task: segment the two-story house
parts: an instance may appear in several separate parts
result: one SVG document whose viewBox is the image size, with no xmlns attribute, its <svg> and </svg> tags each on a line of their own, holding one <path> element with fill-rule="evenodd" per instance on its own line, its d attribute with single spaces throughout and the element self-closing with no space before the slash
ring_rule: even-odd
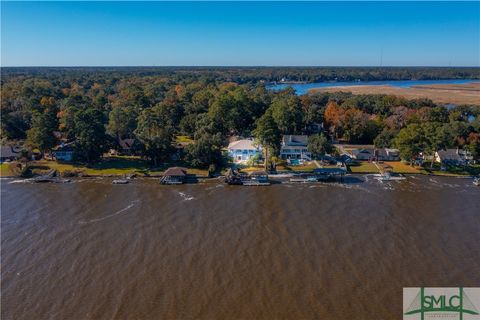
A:
<svg viewBox="0 0 480 320">
<path fill-rule="evenodd" d="M 311 160 L 311 152 L 308 151 L 308 136 L 304 135 L 285 135 L 282 137 L 282 141 L 280 153 L 280 157 L 283 159 L 300 159 Z"/>
<path fill-rule="evenodd" d="M 261 147 L 255 144 L 252 139 L 241 139 L 243 140 L 232 141 L 228 146 L 228 155 L 232 158 L 234 162 L 245 162 L 249 160 L 253 157 L 261 154 Z"/>
</svg>

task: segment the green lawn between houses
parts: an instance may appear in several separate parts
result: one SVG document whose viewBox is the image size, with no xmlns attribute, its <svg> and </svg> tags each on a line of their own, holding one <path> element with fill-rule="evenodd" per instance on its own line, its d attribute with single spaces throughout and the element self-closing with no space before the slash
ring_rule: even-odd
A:
<svg viewBox="0 0 480 320">
<path fill-rule="evenodd" d="M 379 173 L 382 171 L 387 171 L 404 174 L 429 174 L 443 176 L 463 176 L 480 175 L 480 164 L 475 165 L 471 165 L 467 167 L 448 167 L 446 171 L 442 171 L 439 164 L 435 164 L 431 170 L 429 163 L 425 163 L 423 167 L 415 166 L 410 166 L 409 164 L 399 161 L 386 162 L 378 163 L 377 166 L 373 163 L 366 161 L 358 161 L 348 166 L 350 173 Z"/>
<path fill-rule="evenodd" d="M 281 172 L 282 171 L 286 171 L 294 173 L 297 172 L 313 172 L 313 170 L 317 168 L 317 167 L 313 161 L 309 162 L 305 162 L 304 164 L 298 165 L 288 165 L 286 161 L 282 160 L 278 162 L 276 167 L 277 171 Z M 260 171 L 264 171 L 264 166 L 263 164 L 259 164 L 254 166 L 238 165 L 237 166 L 241 171 L 246 172 Z"/>
<path fill-rule="evenodd" d="M 1 163 L 0 166 L 0 177 L 6 177 L 13 176 L 13 174 L 10 169 L 10 164 L 8 163 Z"/>
<path fill-rule="evenodd" d="M 96 176 L 120 176 L 135 173 L 148 176 L 160 176 L 168 167 L 179 166 L 187 168 L 188 173 L 200 176 L 208 176 L 208 171 L 202 169 L 190 168 L 183 163 L 174 163 L 164 164 L 160 167 L 156 168 L 151 168 L 148 162 L 138 157 L 118 156 L 105 158 L 96 164 L 89 166 L 81 164 L 51 161 L 45 160 L 30 162 L 29 164 L 34 171 L 38 173 L 54 169 L 63 174 L 67 172 L 80 172 L 87 175 Z M 440 170 L 439 164 L 435 164 L 431 170 L 428 163 L 421 167 L 414 167 L 399 161 L 394 162 L 385 162 L 377 165 L 381 167 L 390 167 L 389 170 L 396 173 L 411 174 L 429 174 L 443 176 L 461 176 L 480 175 L 480 164 L 473 165 L 466 167 L 448 167 L 446 171 Z M 375 164 L 367 161 L 360 161 L 348 166 L 349 172 L 362 174 L 369 173 L 381 173 Z M 308 162 L 302 165 L 296 166 L 289 166 L 285 161 L 281 161 L 277 166 L 277 171 L 302 172 L 312 172 L 316 167 L 315 162 Z M 2 163 L 0 166 L 0 177 L 8 177 L 14 175 L 10 169 L 11 163 Z M 241 170 L 247 172 L 263 170 L 263 165 L 248 167 L 241 167 Z"/>
<path fill-rule="evenodd" d="M 195 168 L 190 168 L 183 163 L 166 163 L 157 168 L 150 167 L 148 162 L 138 157 L 118 156 L 114 156 L 112 157 L 105 158 L 98 162 L 89 166 L 83 164 L 51 161 L 44 160 L 31 162 L 30 165 L 33 170 L 41 170 L 41 171 L 54 169 L 63 174 L 67 172 L 80 172 L 87 175 L 98 176 L 118 176 L 135 173 L 147 176 L 160 176 L 167 168 L 175 166 L 186 167 L 188 174 L 195 174 L 199 176 L 208 176 L 208 170 L 204 170 Z"/>
<path fill-rule="evenodd" d="M 378 168 L 374 164 L 367 161 L 358 161 L 348 165 L 348 171 L 352 173 L 378 173 L 380 172 Z"/>
<path fill-rule="evenodd" d="M 387 162 L 382 163 L 391 168 L 391 169 L 387 171 L 391 171 L 395 173 L 410 174 L 426 174 L 427 172 L 421 167 L 416 166 L 412 166 L 406 163 L 399 161 L 395 161 L 389 162 L 391 161 Z"/>
<path fill-rule="evenodd" d="M 442 176 L 480 176 L 480 164 L 470 165 L 465 167 L 461 166 L 448 166 L 445 171 L 440 170 L 440 164 L 436 163 L 434 164 L 432 169 L 430 169 L 430 163 L 426 163 L 424 166 L 425 171 L 430 174 Z"/>
</svg>

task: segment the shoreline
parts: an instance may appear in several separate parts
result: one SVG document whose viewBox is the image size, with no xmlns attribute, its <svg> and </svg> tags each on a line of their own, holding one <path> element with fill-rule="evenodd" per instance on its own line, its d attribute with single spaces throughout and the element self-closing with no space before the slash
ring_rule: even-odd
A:
<svg viewBox="0 0 480 320">
<path fill-rule="evenodd" d="M 391 172 L 394 174 L 401 175 L 406 177 L 411 176 L 421 176 L 440 177 L 464 179 L 473 179 L 477 177 L 474 175 L 449 174 L 421 173 L 403 173 Z M 84 176 L 68 177 L 69 180 L 98 179 L 117 179 L 122 177 L 125 175 L 82 175 Z M 302 174 L 308 174 L 311 172 L 298 172 L 292 173 L 288 173 L 268 174 L 269 180 L 280 181 L 284 179 L 292 178 Z M 344 177 L 367 176 L 382 174 L 378 172 L 347 172 Z M 197 176 L 198 181 L 210 181 L 224 179 L 226 176 L 222 174 L 210 177 L 204 176 Z M 8 180 L 12 179 L 19 180 L 23 180 L 28 181 L 40 176 L 39 175 L 27 178 L 11 175 L 7 176 L 0 176 L 0 180 Z M 133 181 L 140 179 L 150 180 L 159 179 L 163 176 L 159 175 L 150 175 L 148 176 L 137 176 L 131 179 Z M 66 177 L 59 176 L 64 180 Z M 197 184 L 195 183 L 184 183 L 187 184 Z"/>
<path fill-rule="evenodd" d="M 128 176 L 151 178 L 161 178 L 168 167 L 150 168 L 133 164 L 127 167 L 119 167 L 109 166 L 93 168 L 78 164 L 71 164 L 40 161 L 36 161 L 29 165 L 32 170 L 32 174 L 28 178 L 36 177 L 44 175 L 51 171 L 55 171 L 57 176 L 64 179 L 77 178 L 124 178 Z M 356 174 L 362 175 L 375 174 L 381 174 L 387 171 L 393 174 L 412 175 L 444 176 L 455 177 L 475 177 L 480 175 L 480 167 L 477 166 L 448 171 L 441 171 L 439 167 L 432 167 L 434 168 L 413 166 L 399 161 L 390 161 L 385 163 L 391 168 L 386 170 L 382 165 L 364 161 L 360 161 L 347 165 L 345 174 Z M 301 174 L 312 174 L 314 170 L 318 166 L 292 166 L 283 168 L 281 165 L 275 173 L 269 173 L 270 178 L 294 177 Z M 228 166 L 220 170 L 210 176 L 206 169 L 202 169 L 185 167 L 189 175 L 194 175 L 199 179 L 213 179 L 225 176 Z M 3 163 L 0 178 L 21 178 L 18 171 Z M 246 173 L 252 171 L 264 170 L 260 167 L 248 167 L 240 170 Z M 179 166 L 179 164 L 170 164 L 174 166 Z"/>
<path fill-rule="evenodd" d="M 399 87 L 388 84 L 372 84 L 336 86 L 310 88 L 307 92 L 310 94 L 314 93 L 337 92 L 350 92 L 355 95 L 382 94 L 393 95 L 403 97 L 407 99 L 415 99 L 424 98 L 429 99 L 436 103 L 462 105 L 460 104 L 475 105 L 480 105 L 480 83 L 474 81 L 462 84 L 436 84 L 414 85 L 410 87 Z"/>
</svg>

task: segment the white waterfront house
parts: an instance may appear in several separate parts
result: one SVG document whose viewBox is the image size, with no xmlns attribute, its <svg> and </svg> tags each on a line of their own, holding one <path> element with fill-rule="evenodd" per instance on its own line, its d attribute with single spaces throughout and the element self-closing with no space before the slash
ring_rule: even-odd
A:
<svg viewBox="0 0 480 320">
<path fill-rule="evenodd" d="M 243 140 L 232 141 L 228 146 L 228 155 L 232 158 L 234 162 L 246 162 L 256 155 L 261 155 L 261 147 L 255 144 L 252 139 L 241 139 Z"/>
<path fill-rule="evenodd" d="M 304 135 L 284 135 L 282 138 L 282 143 L 280 153 L 280 157 L 283 159 L 300 159 L 311 160 L 311 152 L 308 151 L 308 136 Z"/>
</svg>

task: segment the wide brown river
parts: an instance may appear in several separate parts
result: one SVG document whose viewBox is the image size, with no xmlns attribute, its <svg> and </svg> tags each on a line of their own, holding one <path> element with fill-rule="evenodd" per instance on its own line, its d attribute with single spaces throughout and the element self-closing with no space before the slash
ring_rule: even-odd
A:
<svg viewBox="0 0 480 320">
<path fill-rule="evenodd" d="M 89 319 L 333 319 L 402 319 L 402 288 L 412 286 L 480 286 L 480 188 L 473 185 L 471 179 L 413 176 L 404 181 L 381 183 L 368 176 L 349 177 L 344 184 L 281 184 L 264 187 L 225 186 L 218 181 L 172 187 L 159 185 L 157 180 L 138 179 L 127 185 L 112 185 L 109 179 L 76 180 L 68 184 L 36 184 L 10 179 L 1 179 L 1 240 L 2 276 L 1 319 L 59 319 L 78 320 Z"/>
</svg>

